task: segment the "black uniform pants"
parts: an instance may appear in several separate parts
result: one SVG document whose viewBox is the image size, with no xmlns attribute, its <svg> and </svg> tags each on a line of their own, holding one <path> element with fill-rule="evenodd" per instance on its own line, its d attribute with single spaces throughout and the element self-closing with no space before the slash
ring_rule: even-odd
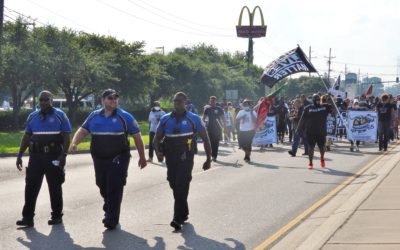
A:
<svg viewBox="0 0 400 250">
<path fill-rule="evenodd" d="M 173 219 L 179 223 L 183 223 L 189 214 L 188 202 L 187 202 L 190 184 L 192 178 L 193 160 L 194 156 L 193 152 L 187 152 L 180 153 L 176 152 L 170 152 L 165 154 L 167 169 L 167 179 L 172 190 L 173 190 L 174 202 L 174 215 Z"/>
<path fill-rule="evenodd" d="M 104 201 L 103 209 L 105 213 L 105 219 L 108 223 L 112 225 L 116 225 L 119 223 L 120 209 L 123 195 L 123 191 L 126 181 L 128 171 L 128 167 L 130 159 L 130 155 L 126 153 L 117 156 L 113 158 L 109 158 L 105 159 L 99 158 L 92 155 L 94 163 L 95 172 L 96 180 L 96 185 L 99 187 L 101 196 L 103 197 Z"/>
<path fill-rule="evenodd" d="M 34 215 L 37 198 L 43 181 L 43 177 L 46 176 L 50 197 L 52 213 L 51 212 L 52 218 L 61 218 L 62 216 L 63 205 L 62 190 L 62 183 L 64 182 L 65 178 L 64 170 L 52 164 L 52 161 L 57 159 L 58 155 L 40 154 L 31 154 L 29 160 L 28 166 L 26 170 L 25 202 L 22 213 L 22 216 L 27 219 L 33 219 Z"/>
<path fill-rule="evenodd" d="M 222 131 L 218 131 L 208 130 L 208 133 L 211 146 L 212 150 L 212 158 L 217 158 L 218 154 L 219 145 L 221 138 Z"/>
</svg>

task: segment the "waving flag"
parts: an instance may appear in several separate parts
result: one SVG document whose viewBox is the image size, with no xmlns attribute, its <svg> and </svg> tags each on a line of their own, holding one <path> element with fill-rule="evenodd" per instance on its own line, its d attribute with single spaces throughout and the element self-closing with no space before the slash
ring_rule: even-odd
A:
<svg viewBox="0 0 400 250">
<path fill-rule="evenodd" d="M 341 76 L 339 75 L 333 87 L 333 89 L 338 90 L 339 90 L 340 86 L 341 78 Z"/>
<path fill-rule="evenodd" d="M 255 109 L 257 113 L 257 128 L 264 123 L 265 120 L 269 112 L 270 106 L 271 108 L 272 102 L 273 100 L 268 97 L 265 97 L 260 104 L 255 107 Z"/>
<path fill-rule="evenodd" d="M 299 46 L 295 49 L 291 50 L 272 62 L 266 67 L 262 76 L 261 77 L 261 82 L 269 87 L 273 86 L 279 81 L 289 75 L 300 72 L 317 72 L 315 68 L 307 58 L 304 53 Z"/>
<path fill-rule="evenodd" d="M 364 94 L 366 96 L 368 96 L 372 94 L 373 90 L 373 86 L 372 83 Z"/>
</svg>

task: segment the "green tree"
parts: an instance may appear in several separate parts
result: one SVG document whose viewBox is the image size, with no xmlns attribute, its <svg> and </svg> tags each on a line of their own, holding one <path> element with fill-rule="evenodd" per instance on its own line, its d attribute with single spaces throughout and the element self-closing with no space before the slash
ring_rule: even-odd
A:
<svg viewBox="0 0 400 250">
<path fill-rule="evenodd" d="M 1 85 L 9 89 L 12 97 L 14 124 L 14 128 L 18 130 L 20 121 L 18 119 L 18 115 L 24 103 L 43 82 L 43 79 L 46 78 L 47 74 L 48 59 L 46 55 L 47 51 L 45 47 L 38 43 L 36 41 L 29 29 L 29 24 L 23 18 L 18 18 L 14 23 L 6 22 L 4 28 L 4 42 L 2 59 L 1 80 Z"/>
</svg>

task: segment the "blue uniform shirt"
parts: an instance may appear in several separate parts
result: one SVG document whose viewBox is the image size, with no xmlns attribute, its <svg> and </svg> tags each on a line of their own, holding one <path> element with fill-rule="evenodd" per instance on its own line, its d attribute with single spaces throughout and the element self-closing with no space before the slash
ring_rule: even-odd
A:
<svg viewBox="0 0 400 250">
<path fill-rule="evenodd" d="M 117 108 L 115 112 L 111 115 L 107 117 L 104 114 L 104 109 L 100 109 L 92 112 L 83 124 L 82 127 L 87 130 L 93 135 L 116 135 L 123 134 L 126 132 L 129 134 L 135 134 L 140 132 L 138 124 L 136 120 L 132 115 L 125 111 L 119 108 Z M 125 127 L 124 120 L 126 123 L 126 129 Z M 121 120 L 122 117 L 124 121 Z"/>
<path fill-rule="evenodd" d="M 176 137 L 189 136 L 199 132 L 203 131 L 205 128 L 204 124 L 199 116 L 191 112 L 187 111 L 183 117 L 175 117 L 173 113 L 171 112 L 161 117 L 160 123 L 157 128 L 157 132 L 163 132 L 166 137 Z"/>
<path fill-rule="evenodd" d="M 112 158 L 119 154 L 129 152 L 129 141 L 127 137 L 127 133 L 132 135 L 140 132 L 138 125 L 134 117 L 127 112 L 119 108 L 117 108 L 110 116 L 106 117 L 104 109 L 96 110 L 91 113 L 81 127 L 92 133 L 91 142 L 91 152 L 93 156 L 100 158 Z"/>
<path fill-rule="evenodd" d="M 39 141 L 43 142 L 50 141 L 59 141 L 61 133 L 71 133 L 72 131 L 70 122 L 68 118 L 65 113 L 61 110 L 53 107 L 49 113 L 45 114 L 38 110 L 31 113 L 28 117 L 26 122 L 25 131 L 26 134 L 32 135 L 31 141 Z"/>
</svg>

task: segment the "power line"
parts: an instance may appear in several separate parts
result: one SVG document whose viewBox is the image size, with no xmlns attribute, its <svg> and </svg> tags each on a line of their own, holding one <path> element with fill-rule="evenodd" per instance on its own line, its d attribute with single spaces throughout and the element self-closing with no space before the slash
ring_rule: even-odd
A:
<svg viewBox="0 0 400 250">
<path fill-rule="evenodd" d="M 163 19 L 181 26 L 187 28 L 191 30 L 195 30 L 195 31 L 211 35 L 216 36 L 233 36 L 231 35 L 223 35 L 202 30 L 195 28 L 192 26 L 178 22 L 170 18 L 160 15 L 154 11 L 150 9 L 136 3 L 130 0 L 128 0 L 128 2 L 143 9 L 152 14 L 158 17 Z M 231 30 L 232 32 L 232 29 Z"/>
<path fill-rule="evenodd" d="M 49 12 L 66 20 L 75 24 L 87 30 L 90 30 L 91 32 L 95 32 L 94 30 L 75 21 L 60 14 L 44 6 L 30 0 L 25 0 L 27 1 Z"/>
<path fill-rule="evenodd" d="M 232 30 L 231 28 L 221 27 L 212 26 L 199 23 L 194 22 L 190 20 L 180 17 L 161 9 L 156 6 L 150 4 L 145 1 L 141 0 L 138 0 L 141 2 L 146 5 L 163 13 L 180 20 L 186 22 L 196 25 L 208 28 L 210 28 L 222 30 Z"/>
<path fill-rule="evenodd" d="M 21 16 L 27 19 L 29 19 L 40 24 L 44 26 L 46 26 L 46 24 L 41 22 L 36 19 L 26 15 L 22 13 L 15 10 L 9 8 L 5 6 L 5 9 L 9 12 L 11 13 L 9 14 L 13 13 L 18 16 Z"/>
<path fill-rule="evenodd" d="M 331 63 L 344 64 L 356 66 L 374 67 L 396 67 L 396 65 L 382 65 L 366 64 L 362 64 L 352 63 L 344 62 L 336 61 Z"/>
<path fill-rule="evenodd" d="M 109 4 L 102 1 L 103 0 L 98 0 L 96 1 L 114 10 L 122 13 L 133 18 L 140 20 L 144 22 L 149 23 L 156 26 L 163 27 L 163 28 L 175 31 L 182 33 L 200 36 L 210 36 L 206 34 L 197 33 L 188 31 L 185 31 L 171 27 L 148 20 L 134 15 L 126 11 Z M 217 36 L 225 37 L 227 37 L 223 35 L 219 35 Z"/>
</svg>

